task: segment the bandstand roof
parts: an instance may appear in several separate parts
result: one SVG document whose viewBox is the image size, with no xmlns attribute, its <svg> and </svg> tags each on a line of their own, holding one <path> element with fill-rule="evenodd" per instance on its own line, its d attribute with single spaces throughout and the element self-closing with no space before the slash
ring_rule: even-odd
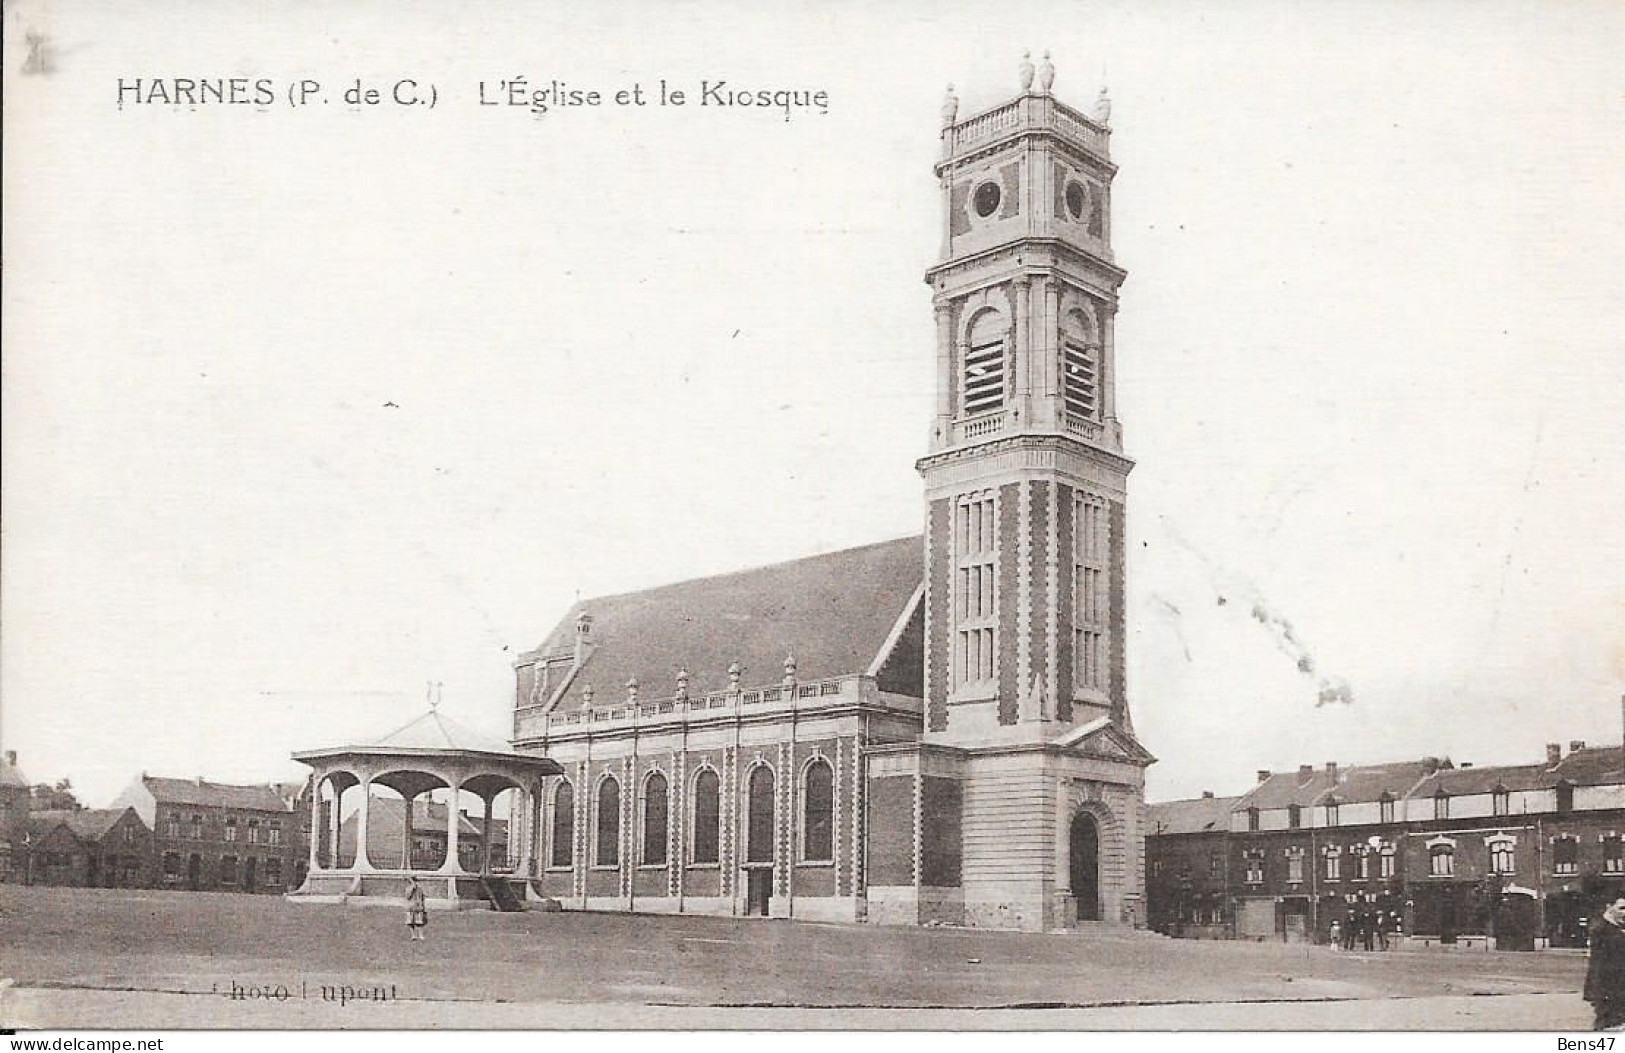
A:
<svg viewBox="0 0 1625 1053">
<path fill-rule="evenodd" d="M 455 757 L 496 761 L 508 767 L 521 767 L 540 775 L 560 774 L 562 770 L 555 761 L 543 756 L 515 751 L 502 741 L 469 728 L 444 715 L 436 706 L 402 726 L 372 741 L 293 753 L 293 758 L 306 764 L 349 756 L 402 759 L 444 757 Z"/>
</svg>

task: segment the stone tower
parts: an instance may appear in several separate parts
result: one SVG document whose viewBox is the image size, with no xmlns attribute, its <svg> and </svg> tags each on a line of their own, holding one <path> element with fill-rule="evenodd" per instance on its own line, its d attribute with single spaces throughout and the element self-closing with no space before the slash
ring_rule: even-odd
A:
<svg viewBox="0 0 1625 1053">
<path fill-rule="evenodd" d="M 1137 923 L 1143 882 L 1143 769 L 1152 759 L 1133 739 L 1125 684 L 1124 542 L 1127 460 L 1116 412 L 1114 318 L 1125 272 L 1114 264 L 1111 244 L 1109 102 L 1103 90 L 1091 117 L 1053 97 L 1054 72 L 1047 53 L 1038 69 L 1024 61 L 1017 97 L 961 120 L 952 90 L 944 104 L 939 161 L 943 223 L 942 259 L 926 273 L 934 294 L 937 344 L 937 398 L 928 454 L 917 463 L 926 487 L 925 748 L 960 757 L 963 901 L 967 923 L 1063 927 L 1078 918 Z"/>
</svg>

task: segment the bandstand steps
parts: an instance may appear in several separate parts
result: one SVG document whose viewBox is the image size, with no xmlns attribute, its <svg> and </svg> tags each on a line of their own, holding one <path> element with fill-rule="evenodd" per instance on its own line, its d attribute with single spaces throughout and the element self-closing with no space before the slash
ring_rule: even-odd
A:
<svg viewBox="0 0 1625 1053">
<path fill-rule="evenodd" d="M 507 880 L 499 878 L 481 877 L 480 885 L 485 897 L 491 904 L 493 909 L 505 912 L 525 911 L 525 904 Z"/>
</svg>

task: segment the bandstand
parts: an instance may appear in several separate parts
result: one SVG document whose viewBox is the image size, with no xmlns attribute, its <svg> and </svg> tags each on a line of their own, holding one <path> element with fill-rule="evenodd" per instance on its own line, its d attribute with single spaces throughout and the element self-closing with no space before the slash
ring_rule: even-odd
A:
<svg viewBox="0 0 1625 1053">
<path fill-rule="evenodd" d="M 558 909 L 532 886 L 536 864 L 535 823 L 528 821 L 540 799 L 540 780 L 562 770 L 546 757 L 515 752 L 505 744 L 463 727 L 431 706 L 428 712 L 374 742 L 298 752 L 292 758 L 312 767 L 310 858 L 306 881 L 287 897 L 292 901 L 400 903 L 409 877 L 417 879 L 431 904 L 442 909 L 477 907 Z M 438 789 L 448 790 L 445 855 L 439 866 L 425 867 L 413 860 L 414 820 L 419 797 Z M 369 853 L 369 822 L 373 817 L 371 786 L 385 786 L 402 796 L 400 857 L 374 860 Z M 457 806 L 459 791 L 474 793 L 484 804 L 477 865 L 467 868 L 459 850 L 461 814 Z M 495 797 L 511 788 L 519 794 L 509 822 L 507 859 L 492 859 L 492 810 Z M 345 865 L 339 848 L 346 792 L 360 787 L 353 858 Z M 331 786 L 332 797 L 324 815 L 323 786 Z"/>
</svg>

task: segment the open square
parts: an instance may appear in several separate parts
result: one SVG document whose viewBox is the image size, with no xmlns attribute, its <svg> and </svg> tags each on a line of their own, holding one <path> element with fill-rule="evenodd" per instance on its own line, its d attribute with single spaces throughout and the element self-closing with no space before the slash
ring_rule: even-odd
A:
<svg viewBox="0 0 1625 1053">
<path fill-rule="evenodd" d="M 1440 952 L 1345 953 L 1308 945 L 1181 940 L 1116 930 L 1038 934 L 627 914 L 464 911 L 433 914 L 425 943 L 409 942 L 402 907 L 289 904 L 279 899 L 233 894 L 2 887 L 0 892 L 5 1024 L 18 1027 L 88 1028 L 751 1027 L 1186 1029 L 1361 1028 L 1438 1029 L 1581 1029 L 1591 1018 L 1578 994 L 1586 962 L 1578 953 Z"/>
</svg>

